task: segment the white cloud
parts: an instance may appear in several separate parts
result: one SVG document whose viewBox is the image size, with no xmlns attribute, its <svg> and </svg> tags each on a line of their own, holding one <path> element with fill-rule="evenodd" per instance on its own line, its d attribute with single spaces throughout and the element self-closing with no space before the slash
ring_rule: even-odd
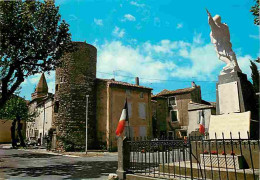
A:
<svg viewBox="0 0 260 180">
<path fill-rule="evenodd" d="M 180 29 L 183 28 L 183 24 L 182 23 L 178 23 L 176 27 L 176 29 Z"/>
<path fill-rule="evenodd" d="M 122 38 L 125 34 L 125 30 L 124 29 L 120 29 L 120 28 L 116 26 L 113 31 L 112 34 L 117 37 L 120 38 Z"/>
<path fill-rule="evenodd" d="M 175 71 L 170 74 L 174 77 L 184 78 L 182 77 L 189 78 L 196 77 L 197 79 L 206 80 L 206 79 L 215 80 L 216 78 L 214 71 L 220 67 L 223 63 L 219 60 L 218 59 L 214 48 L 212 44 L 207 44 L 201 47 L 202 46 L 197 46 L 195 42 L 194 44 L 192 44 L 190 48 L 185 49 L 181 49 L 180 48 L 179 55 L 184 58 L 188 61 L 189 65 L 178 65 L 178 66 Z"/>
<path fill-rule="evenodd" d="M 119 72 L 115 73 L 133 77 L 138 76 L 141 78 L 146 78 L 141 81 L 154 82 L 150 79 L 159 79 L 164 80 L 177 78 L 184 79 L 196 78 L 198 80 L 217 80 L 217 77 L 222 69 L 226 64 L 220 60 L 219 60 L 215 51 L 214 45 L 210 43 L 204 44 L 200 34 L 195 34 L 192 42 L 180 41 L 173 41 L 166 39 L 162 40 L 157 43 L 152 43 L 148 41 L 144 43 L 137 43 L 131 46 L 129 45 L 125 45 L 120 41 L 105 42 L 104 44 L 98 47 L 98 71 L 112 73 L 116 70 L 122 70 Z M 250 55 L 238 56 L 238 62 L 243 72 L 249 75 L 251 72 L 249 59 L 253 59 Z M 123 80 L 128 81 L 129 78 L 117 76 L 117 80 Z M 110 78 L 114 76 L 104 76 L 104 74 L 99 74 L 99 76 L 104 78 L 106 77 Z"/>
<path fill-rule="evenodd" d="M 137 7 L 144 7 L 146 5 L 144 4 L 140 4 L 134 1 L 131 1 L 130 4 Z"/>
<path fill-rule="evenodd" d="M 157 54 L 155 53 L 167 55 L 172 55 L 176 54 L 176 49 L 181 48 L 187 48 L 185 47 L 190 46 L 190 44 L 182 41 L 172 41 L 165 39 L 166 40 L 161 40 L 160 42 L 156 44 L 152 44 L 149 42 L 145 42 L 143 45 L 143 50 L 150 54 Z"/>
<path fill-rule="evenodd" d="M 126 74 L 130 76 L 138 76 L 143 78 L 154 79 L 166 79 L 168 76 L 168 70 L 172 70 L 176 65 L 172 62 L 162 62 L 153 58 L 151 55 L 142 53 L 142 48 L 138 46 L 138 47 L 134 48 L 130 46 L 126 46 L 121 43 L 123 42 L 117 41 L 113 41 L 111 42 L 107 42 L 99 48 L 98 46 L 99 54 L 98 59 L 99 59 L 98 63 L 97 68 L 99 72 L 112 72 L 115 70 L 120 70 Z M 117 80 L 125 79 L 121 77 L 122 78 Z"/>
<path fill-rule="evenodd" d="M 249 55 L 244 55 L 246 56 L 239 56 L 237 57 L 238 61 L 238 64 L 243 73 L 247 74 L 248 79 L 252 78 L 251 77 L 251 71 L 250 64 L 251 66 L 250 60 L 255 59 L 253 58 Z M 258 67 L 259 69 L 259 67 L 258 63 L 256 63 Z"/>
<path fill-rule="evenodd" d="M 259 40 L 260 39 L 260 35 L 249 35 L 250 38 Z"/>
<path fill-rule="evenodd" d="M 98 19 L 94 18 L 94 23 L 99 26 L 103 26 L 103 20 L 102 19 Z"/>
<path fill-rule="evenodd" d="M 198 35 L 196 32 L 193 38 L 193 43 L 200 44 L 204 43 L 203 42 L 202 38 L 201 37 L 202 34 L 200 32 Z"/>
<path fill-rule="evenodd" d="M 136 21 L 136 19 L 133 15 L 129 14 L 125 14 L 123 19 L 121 20 L 124 21 Z"/>
</svg>

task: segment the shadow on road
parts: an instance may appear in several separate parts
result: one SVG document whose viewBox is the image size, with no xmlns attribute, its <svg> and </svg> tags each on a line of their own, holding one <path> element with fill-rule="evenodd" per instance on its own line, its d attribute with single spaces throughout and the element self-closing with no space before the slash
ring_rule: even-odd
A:
<svg viewBox="0 0 260 180">
<path fill-rule="evenodd" d="M 74 164 L 66 164 L 54 165 L 42 167 L 36 167 L 18 168 L 14 168 L 6 170 L 4 170 L 4 173 L 8 176 L 30 177 L 35 177 L 52 175 L 63 176 L 64 179 L 79 178 L 99 178 L 99 177 L 108 175 L 110 173 L 115 173 L 117 168 L 117 161 L 102 162 L 100 161 L 95 161 L 91 162 L 78 162 Z"/>
<path fill-rule="evenodd" d="M 13 157 L 22 158 L 27 158 L 25 159 L 32 158 L 50 158 L 58 155 L 44 154 L 36 153 L 34 154 L 24 153 L 22 154 L 14 154 L 10 155 L 4 156 L 1 157 L 8 158 L 15 158 Z"/>
</svg>

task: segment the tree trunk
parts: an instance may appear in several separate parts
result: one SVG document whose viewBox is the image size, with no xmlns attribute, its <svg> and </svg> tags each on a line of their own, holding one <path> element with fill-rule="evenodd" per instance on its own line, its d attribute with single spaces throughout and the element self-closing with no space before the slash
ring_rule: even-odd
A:
<svg viewBox="0 0 260 180">
<path fill-rule="evenodd" d="M 17 148 L 17 144 L 15 134 L 16 120 L 15 118 L 12 123 L 11 129 L 11 133 L 12 145 L 13 148 Z"/>
<path fill-rule="evenodd" d="M 20 117 L 17 117 L 18 129 L 17 129 L 20 142 L 20 144 L 22 147 L 26 147 L 26 145 L 23 138 L 21 130 L 22 130 L 22 124 L 20 122 Z"/>
</svg>

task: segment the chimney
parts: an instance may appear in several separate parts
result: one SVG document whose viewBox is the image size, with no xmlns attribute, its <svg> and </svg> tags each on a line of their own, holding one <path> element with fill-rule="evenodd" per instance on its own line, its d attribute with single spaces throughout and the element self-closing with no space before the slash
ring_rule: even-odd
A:
<svg viewBox="0 0 260 180">
<path fill-rule="evenodd" d="M 135 77 L 135 84 L 138 85 L 139 85 L 139 77 Z"/>
<path fill-rule="evenodd" d="M 191 85 L 193 86 L 191 87 L 196 87 L 196 85 L 194 81 L 192 81 Z"/>
</svg>

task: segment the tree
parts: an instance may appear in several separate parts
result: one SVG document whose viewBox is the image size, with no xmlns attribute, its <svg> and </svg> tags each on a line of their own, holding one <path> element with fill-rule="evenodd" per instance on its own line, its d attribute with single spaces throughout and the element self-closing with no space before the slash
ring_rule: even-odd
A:
<svg viewBox="0 0 260 180">
<path fill-rule="evenodd" d="M 251 11 L 254 17 L 254 24 L 259 25 L 259 0 L 255 0 L 255 5 L 251 7 L 250 13 Z"/>
<path fill-rule="evenodd" d="M 70 49 L 71 35 L 69 32 L 69 26 L 65 21 L 61 21 L 61 16 L 59 13 L 59 7 L 56 7 L 53 0 L 44 0 L 43 2 L 32 0 L 17 0 L 13 1 L 0 1 L 0 85 L 1 89 L 0 102 L 0 109 L 7 101 L 17 89 L 24 80 L 26 78 L 31 75 L 41 72 L 47 72 L 54 69 L 59 64 L 58 60 L 64 52 Z"/>
<path fill-rule="evenodd" d="M 251 66 L 250 66 L 252 73 L 251 72 L 251 77 L 253 82 L 253 86 L 254 90 L 256 93 L 259 92 L 259 73 L 258 69 L 256 65 L 253 61 L 250 60 Z"/>
<path fill-rule="evenodd" d="M 22 126 L 21 121 L 25 121 L 24 122 L 28 121 L 32 121 L 34 119 L 32 118 L 36 116 L 36 113 L 29 113 L 29 110 L 26 101 L 22 98 L 18 96 L 14 95 L 6 102 L 6 103 L 3 108 L 0 109 L 0 119 L 2 119 L 13 120 L 11 129 L 12 145 L 15 148 L 17 145 L 15 135 L 16 123 L 17 125 L 17 133 L 20 141 L 20 145 L 24 147 L 25 147 L 25 143 L 22 134 Z"/>
</svg>

